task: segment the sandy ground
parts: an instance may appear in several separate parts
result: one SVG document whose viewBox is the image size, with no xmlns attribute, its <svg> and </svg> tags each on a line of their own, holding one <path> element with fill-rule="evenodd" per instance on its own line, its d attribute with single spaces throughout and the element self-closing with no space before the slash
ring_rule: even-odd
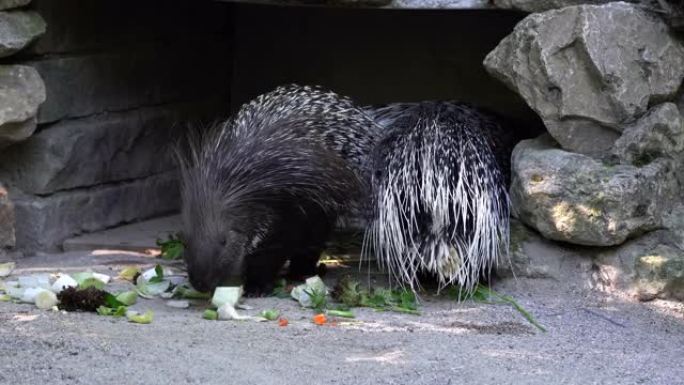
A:
<svg viewBox="0 0 684 385">
<path fill-rule="evenodd" d="M 311 321 L 312 311 L 301 309 L 293 300 L 273 298 L 249 299 L 245 302 L 255 308 L 247 314 L 268 308 L 276 308 L 291 321 L 287 327 L 280 327 L 274 322 L 205 321 L 200 316 L 206 304 L 198 304 L 188 309 L 169 308 L 162 299 L 141 300 L 133 307 L 141 310 L 152 309 L 155 313 L 154 323 L 147 325 L 132 324 L 124 320 L 90 314 L 41 311 L 30 305 L 0 303 L 0 384 L 278 384 L 545 384 L 684 384 L 684 310 L 681 305 L 663 302 L 641 304 L 622 301 L 588 293 L 563 291 L 556 282 L 520 280 L 499 283 L 494 287 L 500 292 L 511 295 L 549 330 L 545 333 L 538 331 L 509 306 L 466 302 L 460 304 L 444 298 L 424 297 L 420 316 L 357 309 L 357 321 L 335 326 L 316 326 Z M 80 271 L 89 266 L 115 276 L 123 264 L 155 262 L 132 254 L 73 252 L 66 254 L 25 258 L 18 262 L 18 273 Z"/>
</svg>

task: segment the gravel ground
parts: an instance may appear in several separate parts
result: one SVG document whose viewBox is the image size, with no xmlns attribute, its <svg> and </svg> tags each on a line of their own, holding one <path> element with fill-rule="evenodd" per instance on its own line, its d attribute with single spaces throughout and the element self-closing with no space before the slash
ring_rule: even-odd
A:
<svg viewBox="0 0 684 385">
<path fill-rule="evenodd" d="M 679 304 L 661 301 L 639 304 L 586 292 L 569 292 L 553 281 L 517 279 L 498 283 L 495 288 L 500 292 L 511 295 L 547 329 L 546 334 L 538 331 L 510 306 L 468 302 L 460 303 L 432 296 L 424 296 L 420 316 L 357 309 L 355 321 L 329 326 L 317 326 L 311 323 L 312 311 L 300 309 L 293 300 L 272 298 L 247 299 L 246 303 L 255 309 L 243 313 L 254 314 L 263 309 L 276 308 L 291 321 L 285 328 L 274 322 L 232 321 L 206 321 L 201 318 L 203 303 L 187 309 L 169 308 L 161 299 L 141 300 L 133 307 L 141 310 L 152 309 L 155 313 L 154 323 L 147 325 L 132 324 L 124 320 L 90 314 L 41 311 L 28 304 L 0 303 L 0 384 L 223 384 L 359 384 L 583 384 L 684 384 L 684 308 Z M 134 254 L 73 252 L 66 254 L 25 258 L 18 262 L 19 274 L 41 271 L 80 271 L 89 266 L 100 272 L 116 275 L 122 265 L 133 263 L 150 264 L 155 262 Z"/>
</svg>

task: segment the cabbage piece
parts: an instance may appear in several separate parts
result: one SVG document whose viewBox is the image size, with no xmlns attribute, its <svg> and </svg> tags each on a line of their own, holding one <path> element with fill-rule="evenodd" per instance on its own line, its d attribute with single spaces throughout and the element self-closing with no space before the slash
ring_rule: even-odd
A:
<svg viewBox="0 0 684 385">
<path fill-rule="evenodd" d="M 134 311 L 130 310 L 126 312 L 126 316 L 130 323 L 131 322 L 141 324 L 148 324 L 152 322 L 153 318 L 153 312 L 149 310 L 143 314 L 141 314 L 136 311 Z"/>
<path fill-rule="evenodd" d="M 117 294 L 115 298 L 125 306 L 129 306 L 135 304 L 137 301 L 138 294 L 134 291 L 126 291 L 118 294 Z"/>
<path fill-rule="evenodd" d="M 242 286 L 234 286 L 230 287 L 217 287 L 214 292 L 211 302 L 215 307 L 220 308 L 222 305 L 227 304 L 234 308 L 242 296 L 243 292 Z"/>
<path fill-rule="evenodd" d="M 62 274 L 53 284 L 51 287 L 51 290 L 56 293 L 59 293 L 66 288 L 71 287 L 77 287 L 79 283 L 68 274 Z"/>
<path fill-rule="evenodd" d="M 55 293 L 49 290 L 42 289 L 41 291 L 36 294 L 35 299 L 35 305 L 40 309 L 46 310 L 52 308 L 58 304 L 59 302 Z"/>
<path fill-rule="evenodd" d="M 0 277 L 6 277 L 10 275 L 15 268 L 17 263 L 13 262 L 6 262 L 8 263 L 4 263 L 0 264 Z"/>
</svg>

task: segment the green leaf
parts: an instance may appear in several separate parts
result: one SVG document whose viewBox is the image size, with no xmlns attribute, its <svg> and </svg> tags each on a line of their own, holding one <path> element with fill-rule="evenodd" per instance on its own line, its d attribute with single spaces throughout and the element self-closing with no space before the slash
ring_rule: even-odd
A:
<svg viewBox="0 0 684 385">
<path fill-rule="evenodd" d="M 78 288 L 81 289 L 85 289 L 91 287 L 93 287 L 97 289 L 102 290 L 105 286 L 104 282 L 96 278 L 92 277 L 84 279 L 80 282 Z"/>
<path fill-rule="evenodd" d="M 155 270 L 155 276 L 149 279 L 148 282 L 151 283 L 158 283 L 163 281 L 164 275 L 163 268 L 161 265 L 157 264 L 155 267 L 154 272 Z"/>
<path fill-rule="evenodd" d="M 543 332 L 546 332 L 546 329 L 542 325 L 538 323 L 534 317 L 515 301 L 512 297 L 504 295 L 499 295 L 501 299 L 510 304 L 529 322 Z"/>
<path fill-rule="evenodd" d="M 84 281 L 88 279 L 93 278 L 93 273 L 91 272 L 76 272 L 78 273 L 71 274 L 72 278 L 77 282 L 79 287 L 81 287 Z"/>
<path fill-rule="evenodd" d="M 179 259 L 182 257 L 184 250 L 184 245 L 182 241 L 179 236 L 169 235 L 168 240 L 164 240 L 158 239 L 156 242 L 161 250 L 160 258 L 167 260 L 172 260 Z"/>
<path fill-rule="evenodd" d="M 139 279 L 136 288 L 138 294 L 144 297 L 150 297 L 158 295 L 167 291 L 170 286 L 170 281 L 162 280 L 158 282 L 152 282 L 151 279 L 148 283 L 141 279 Z"/>
<path fill-rule="evenodd" d="M 415 310 L 417 309 L 417 299 L 415 293 L 409 290 L 404 290 L 399 293 L 399 307 L 404 309 Z"/>
<path fill-rule="evenodd" d="M 520 305 L 510 296 L 501 294 L 484 285 L 478 285 L 473 292 L 464 298 L 469 298 L 477 302 L 493 304 L 499 303 L 500 304 L 509 304 L 525 318 L 531 324 L 543 332 L 547 330 L 540 324 L 536 320 L 533 316 Z M 494 301 L 497 297 L 500 301 Z M 458 293 L 462 292 L 460 289 Z M 461 300 L 463 296 L 458 299 Z"/>
<path fill-rule="evenodd" d="M 122 269 L 118 276 L 122 279 L 130 281 L 133 281 L 135 277 L 141 273 L 141 271 L 139 267 L 133 266 L 129 266 L 123 269 Z"/>
<path fill-rule="evenodd" d="M 125 306 L 118 306 L 114 308 L 102 306 L 99 306 L 96 310 L 99 315 L 107 316 L 122 317 L 126 315 L 127 307 Z"/>
<path fill-rule="evenodd" d="M 194 299 L 210 299 L 212 294 L 208 293 L 200 292 L 196 290 L 185 285 L 180 285 L 175 288 L 173 294 L 173 298 Z"/>
<path fill-rule="evenodd" d="M 153 312 L 149 310 L 146 313 L 142 314 L 140 314 L 136 312 L 127 312 L 126 315 L 130 323 L 131 322 L 141 324 L 149 324 L 152 322 L 153 318 Z"/>
<path fill-rule="evenodd" d="M 117 299 L 117 297 L 112 294 L 107 292 L 105 295 L 105 302 L 108 306 L 106 307 L 115 308 L 122 306 L 127 306 L 125 303 Z"/>
<path fill-rule="evenodd" d="M 115 298 L 117 300 L 123 304 L 127 306 L 134 305 L 137 301 L 138 296 L 137 292 L 133 291 L 126 291 L 118 294 Z"/>
<path fill-rule="evenodd" d="M 316 288 L 304 289 L 304 292 L 310 297 L 311 303 L 311 307 L 318 312 L 323 312 L 327 306 L 327 295 L 325 290 L 321 290 Z"/>
<path fill-rule="evenodd" d="M 355 318 L 355 316 L 351 311 L 345 310 L 327 310 L 327 314 L 331 316 L 335 316 L 347 318 Z"/>
</svg>

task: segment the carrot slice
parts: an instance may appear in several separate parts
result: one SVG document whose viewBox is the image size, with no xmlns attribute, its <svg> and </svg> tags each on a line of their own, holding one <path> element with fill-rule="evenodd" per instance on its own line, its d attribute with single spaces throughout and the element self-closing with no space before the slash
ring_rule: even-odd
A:
<svg viewBox="0 0 684 385">
<path fill-rule="evenodd" d="M 313 317 L 313 322 L 317 325 L 324 325 L 327 321 L 325 314 L 320 313 L 322 314 L 318 314 Z"/>
<path fill-rule="evenodd" d="M 287 326 L 289 322 L 288 321 L 286 318 L 280 318 L 278 321 L 279 326 L 283 327 Z"/>
</svg>

